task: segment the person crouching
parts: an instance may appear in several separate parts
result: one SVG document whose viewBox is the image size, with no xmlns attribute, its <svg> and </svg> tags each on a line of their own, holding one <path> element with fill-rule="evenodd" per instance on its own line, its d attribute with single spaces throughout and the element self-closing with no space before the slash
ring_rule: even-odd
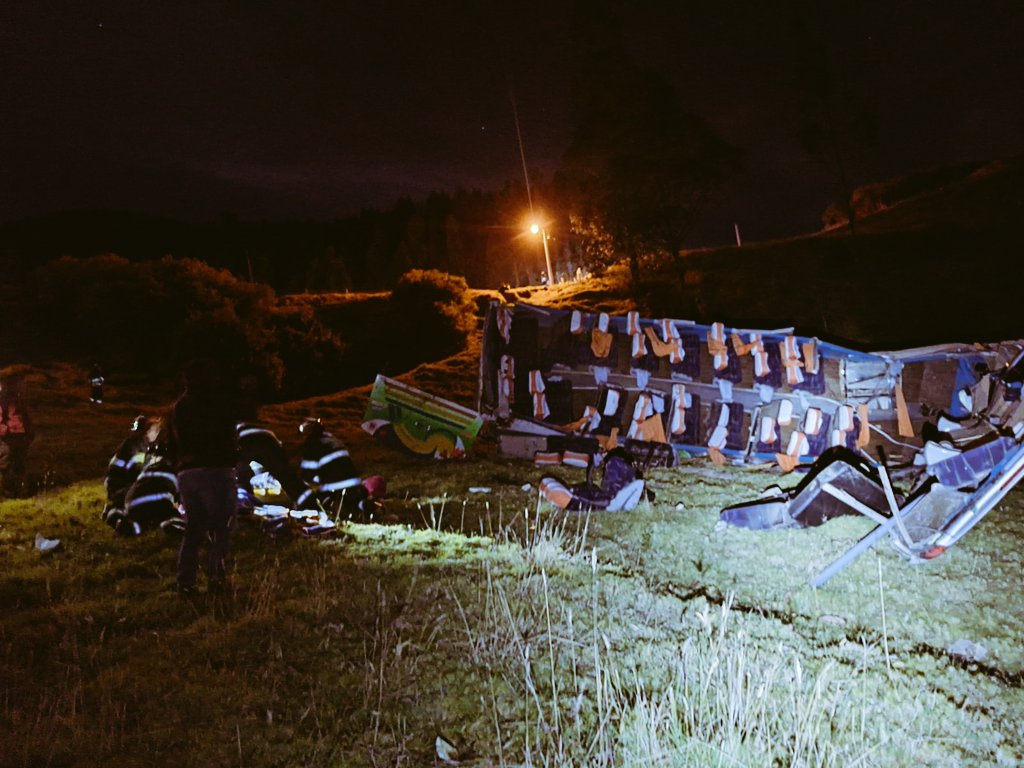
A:
<svg viewBox="0 0 1024 768">
<path fill-rule="evenodd" d="M 156 441 L 162 427 L 162 419 L 139 415 L 132 422 L 129 433 L 122 441 L 110 459 L 104 479 L 107 500 L 102 513 L 102 520 L 117 531 L 125 516 L 125 500 L 126 494 L 138 477 L 146 461 L 148 447 Z"/>
<path fill-rule="evenodd" d="M 171 463 L 166 459 L 162 446 L 156 442 L 149 446 L 146 461 L 138 477 L 126 493 L 125 502 L 125 518 L 116 529 L 118 533 L 131 536 L 160 527 L 170 532 L 181 530 L 180 525 L 183 521 L 178 504 L 179 499 L 177 478 Z"/>
<path fill-rule="evenodd" d="M 307 488 L 296 502 L 298 509 L 319 509 L 335 517 L 372 517 L 376 500 L 364 484 L 347 449 L 336 437 L 324 428 L 319 418 L 310 418 L 304 420 L 298 429 L 304 438 L 301 449 L 300 475 Z M 374 488 L 380 488 L 382 494 L 384 485 L 381 477 Z"/>
<path fill-rule="evenodd" d="M 252 421 L 242 421 L 237 424 L 239 454 L 237 466 L 238 492 L 239 506 L 240 510 L 249 512 L 260 503 L 253 482 L 257 474 L 256 465 L 276 481 L 292 503 L 297 505 L 299 499 L 306 491 L 306 487 L 289 466 L 286 452 L 281 442 L 272 431 Z"/>
</svg>

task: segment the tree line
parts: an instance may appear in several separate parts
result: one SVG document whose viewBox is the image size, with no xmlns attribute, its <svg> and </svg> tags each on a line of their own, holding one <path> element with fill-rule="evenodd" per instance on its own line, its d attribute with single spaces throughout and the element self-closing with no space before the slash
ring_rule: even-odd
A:
<svg viewBox="0 0 1024 768">
<path fill-rule="evenodd" d="M 495 192 L 467 191 L 437 192 L 420 201 L 400 200 L 387 210 L 368 209 L 352 216 L 330 220 L 245 221 L 229 214 L 210 221 L 190 222 L 126 212 L 79 210 L 20 220 L 0 227 L 0 264 L 7 283 L 28 277 L 37 266 L 64 256 L 83 258 L 113 253 L 135 263 L 169 256 L 191 259 L 228 271 L 240 279 L 269 286 L 277 293 L 391 290 L 401 275 L 413 269 L 434 269 L 463 276 L 471 286 L 480 287 L 527 281 L 528 272 L 535 278 L 543 260 L 539 241 L 525 241 L 521 235 L 523 206 L 513 202 L 523 191 L 512 185 Z"/>
</svg>

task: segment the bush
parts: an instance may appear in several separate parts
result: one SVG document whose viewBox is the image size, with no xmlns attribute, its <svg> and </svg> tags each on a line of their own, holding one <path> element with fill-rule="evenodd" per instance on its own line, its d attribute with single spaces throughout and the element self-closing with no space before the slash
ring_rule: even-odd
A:
<svg viewBox="0 0 1024 768">
<path fill-rule="evenodd" d="M 33 337 L 21 344 L 32 348 L 32 358 L 66 360 L 86 365 L 99 361 L 107 372 L 132 371 L 154 377 L 173 377 L 187 359 L 212 357 L 256 380 L 262 397 L 295 399 L 371 381 L 376 373 L 393 374 L 461 351 L 476 323 L 477 308 L 464 278 L 432 270 L 412 270 L 399 280 L 383 312 L 344 318 L 338 323 L 347 343 L 321 320 L 313 306 L 281 305 L 270 287 L 248 282 L 196 260 L 167 257 L 157 261 L 133 262 L 113 254 L 82 259 L 66 257 L 41 267 L 36 274 L 36 302 L 27 302 L 21 324 Z"/>
<path fill-rule="evenodd" d="M 838 203 L 832 201 L 828 206 L 824 212 L 822 218 L 822 225 L 824 230 L 830 229 L 848 224 L 849 216 L 846 210 Z"/>
<path fill-rule="evenodd" d="M 389 308 L 390 343 L 398 346 L 390 357 L 389 368 L 405 370 L 419 363 L 440 359 L 455 354 L 464 348 L 468 335 L 476 328 L 476 306 L 464 278 L 435 270 L 413 270 L 401 276 L 391 294 Z"/>
<path fill-rule="evenodd" d="M 296 377 L 308 376 L 312 363 L 342 349 L 340 339 L 322 327 L 310 313 L 302 317 L 278 310 L 275 293 L 265 285 L 241 281 L 225 270 L 218 270 L 196 260 L 166 257 L 158 261 L 134 263 L 115 255 L 80 259 L 66 257 L 42 267 L 36 274 L 39 300 L 32 309 L 33 324 L 40 332 L 39 355 L 60 357 L 79 362 L 101 361 L 107 369 L 133 370 L 158 376 L 174 375 L 186 360 L 203 356 L 223 361 L 226 366 L 255 372 L 271 392 L 280 389 L 286 373 L 286 362 L 296 366 Z"/>
<path fill-rule="evenodd" d="M 313 308 L 308 306 L 294 306 L 286 309 L 275 309 L 273 326 L 276 336 L 276 350 L 283 365 L 284 375 L 278 391 L 286 399 L 295 399 L 349 385 L 346 376 L 351 366 L 346 364 L 351 347 L 343 342 L 340 338 L 316 319 Z"/>
</svg>

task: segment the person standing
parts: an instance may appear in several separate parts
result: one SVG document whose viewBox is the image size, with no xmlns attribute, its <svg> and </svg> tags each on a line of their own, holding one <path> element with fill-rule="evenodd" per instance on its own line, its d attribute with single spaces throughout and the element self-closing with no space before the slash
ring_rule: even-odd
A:
<svg viewBox="0 0 1024 768">
<path fill-rule="evenodd" d="M 236 523 L 236 485 L 237 439 L 236 425 L 240 410 L 230 394 L 222 372 L 214 360 L 194 360 L 183 371 L 184 391 L 171 406 L 165 420 L 168 456 L 176 473 L 180 499 L 185 511 L 186 523 L 177 563 L 177 582 L 179 593 L 186 598 L 196 594 L 200 547 L 206 542 L 206 570 L 209 592 L 216 593 L 224 589 L 231 536 Z"/>
<path fill-rule="evenodd" d="M 98 363 L 94 363 L 91 368 L 89 376 L 90 392 L 90 402 L 94 404 L 102 404 L 103 400 L 103 388 L 105 381 L 101 368 Z"/>
<path fill-rule="evenodd" d="M 19 497 L 26 494 L 27 455 L 29 447 L 34 438 L 34 432 L 30 415 L 26 402 L 23 377 L 19 374 L 13 374 L 3 378 L 0 382 L 0 439 L 7 451 L 0 466 L 2 472 L 3 494 L 10 497 Z"/>
</svg>

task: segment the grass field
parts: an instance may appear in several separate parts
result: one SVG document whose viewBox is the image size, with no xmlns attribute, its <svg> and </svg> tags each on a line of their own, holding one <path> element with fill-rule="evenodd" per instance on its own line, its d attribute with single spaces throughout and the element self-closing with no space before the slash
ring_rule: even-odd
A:
<svg viewBox="0 0 1024 768">
<path fill-rule="evenodd" d="M 470 460 L 443 464 L 406 459 L 377 446 L 357 428 L 370 387 L 264 408 L 264 418 L 293 449 L 297 421 L 314 413 L 346 441 L 363 470 L 386 475 L 390 493 L 382 525 L 346 524 L 337 540 L 270 539 L 251 523 L 239 527 L 228 594 L 187 604 L 174 592 L 175 541 L 161 533 L 130 540 L 115 538 L 99 519 L 104 465 L 135 414 L 163 409 L 175 392 L 111 380 L 105 405 L 89 406 L 84 371 L 63 364 L 32 372 L 29 382 L 41 434 L 31 453 L 37 496 L 0 502 L 0 766 L 439 766 L 438 736 L 456 747 L 447 759 L 474 766 L 1010 766 L 1024 763 L 1022 543 L 1024 539 L 1024 492 L 1014 492 L 947 556 L 913 567 L 882 544 L 818 591 L 806 581 L 871 528 L 865 519 L 842 518 L 816 529 L 764 533 L 716 526 L 720 507 L 790 478 L 696 461 L 649 475 L 656 498 L 628 514 L 570 515 L 537 503 L 538 468 L 500 457 L 486 432 Z M 401 378 L 467 405 L 475 401 L 478 347 Z M 986 646 L 985 658 L 968 663 L 946 652 L 960 638 Z M 61 550 L 44 555 L 33 546 L 36 533 L 62 540 Z"/>
</svg>

